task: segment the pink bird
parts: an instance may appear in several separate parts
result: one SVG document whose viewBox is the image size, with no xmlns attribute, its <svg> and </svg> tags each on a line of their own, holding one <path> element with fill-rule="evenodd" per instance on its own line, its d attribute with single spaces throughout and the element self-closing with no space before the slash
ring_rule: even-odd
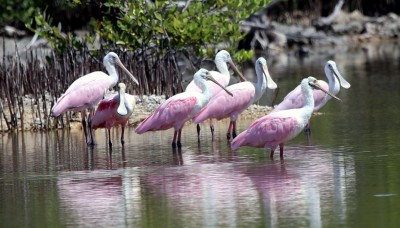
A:
<svg viewBox="0 0 400 228">
<path fill-rule="evenodd" d="M 121 135 L 121 144 L 124 145 L 124 129 L 127 124 L 129 119 L 133 113 L 136 104 L 136 100 L 134 96 L 126 93 L 125 94 L 126 86 L 124 83 L 118 83 L 119 91 L 117 94 L 111 94 L 102 100 L 98 106 L 92 120 L 94 131 L 98 128 L 106 128 L 108 132 L 109 140 L 109 146 L 112 146 L 110 130 L 113 127 L 120 125 L 122 130 Z"/>
<path fill-rule="evenodd" d="M 82 120 L 82 125 L 84 132 L 86 143 L 93 145 L 95 144 L 93 136 L 92 123 L 92 118 L 96 107 L 103 98 L 107 90 L 110 89 L 116 85 L 119 79 L 115 66 L 117 64 L 125 71 L 136 84 L 140 84 L 137 80 L 125 67 L 120 60 L 117 54 L 110 52 L 103 58 L 103 63 L 109 75 L 106 74 L 100 71 L 93 72 L 83 76 L 74 81 L 67 90 L 57 101 L 54 105 L 51 112 L 54 117 L 57 117 L 66 112 L 69 111 L 81 112 Z M 86 109 L 89 109 L 88 123 L 91 137 L 91 142 L 88 141 L 86 126 Z"/>
<path fill-rule="evenodd" d="M 322 80 L 318 80 L 318 82 L 322 88 L 329 91 L 331 94 L 335 95 L 339 93 L 341 87 L 346 89 L 350 88 L 350 84 L 345 80 L 339 72 L 334 61 L 328 60 L 324 68 L 325 74 L 328 79 L 328 83 Z M 302 107 L 303 103 L 303 98 L 301 90 L 300 85 L 299 85 L 286 96 L 281 103 L 274 107 L 273 112 L 281 110 L 293 109 Z M 316 112 L 324 106 L 328 101 L 331 97 L 326 94 L 320 90 L 314 90 L 313 94 L 315 106 L 314 107 L 314 112 Z M 307 132 L 310 133 L 309 125 L 305 128 Z"/>
<path fill-rule="evenodd" d="M 231 143 L 231 148 L 234 150 L 242 146 L 249 146 L 261 148 L 271 148 L 270 158 L 273 159 L 274 152 L 278 145 L 280 146 L 280 157 L 283 158 L 283 144 L 297 136 L 307 124 L 312 114 L 314 108 L 313 89 L 318 89 L 338 100 L 341 100 L 321 87 L 318 80 L 310 76 L 310 77 L 303 79 L 301 83 L 301 90 L 304 98 L 304 102 L 301 108 L 290 109 L 273 112 L 255 121 L 249 128 L 238 135 Z"/>
<path fill-rule="evenodd" d="M 157 108 L 154 112 L 138 125 L 135 131 L 140 134 L 150 131 L 166 130 L 173 127 L 175 130 L 172 145 L 175 149 L 176 146 L 181 147 L 181 131 L 186 121 L 194 117 L 209 101 L 212 95 L 210 85 L 206 83 L 209 80 L 215 83 L 222 88 L 229 94 L 233 95 L 215 80 L 211 75 L 207 69 L 201 69 L 194 74 L 194 81 L 199 88 L 201 88 L 202 93 L 194 92 L 188 92 L 188 91 L 172 96 Z"/>
<path fill-rule="evenodd" d="M 228 86 L 230 81 L 230 75 L 227 64 L 229 64 L 233 69 L 239 76 L 242 82 L 247 80 L 244 77 L 233 62 L 229 53 L 225 50 L 221 50 L 216 54 L 215 61 L 216 66 L 219 72 L 215 71 L 209 71 L 211 75 L 218 83 L 224 87 Z M 201 89 L 194 83 L 193 79 L 188 85 L 185 90 L 185 92 L 201 92 Z M 211 92 L 213 96 L 223 90 L 220 87 L 210 81 L 206 82 L 211 86 Z M 214 136 L 214 128 L 212 119 L 210 119 L 210 130 Z M 200 127 L 198 123 L 197 126 L 198 140 L 200 140 Z"/>
<path fill-rule="evenodd" d="M 247 109 L 252 104 L 260 99 L 267 87 L 274 90 L 277 86 L 270 76 L 266 61 L 262 56 L 256 61 L 255 68 L 257 79 L 257 84 L 248 81 L 239 83 L 225 87 L 235 95 L 231 97 L 222 91 L 213 96 L 208 104 L 193 118 L 193 122 L 197 124 L 209 119 L 215 119 L 219 120 L 230 117 L 230 124 L 227 133 L 227 139 L 229 140 L 232 131 L 232 137 L 236 138 L 236 121 L 240 113 Z M 214 135 L 212 135 L 212 139 L 214 142 Z"/>
</svg>

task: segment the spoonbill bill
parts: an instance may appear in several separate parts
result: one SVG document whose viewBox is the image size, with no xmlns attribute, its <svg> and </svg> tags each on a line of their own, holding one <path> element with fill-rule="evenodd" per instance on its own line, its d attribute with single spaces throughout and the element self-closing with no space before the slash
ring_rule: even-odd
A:
<svg viewBox="0 0 400 228">
<path fill-rule="evenodd" d="M 215 80 L 208 70 L 202 68 L 194 74 L 194 81 L 197 87 L 201 88 L 202 93 L 188 91 L 172 96 L 163 103 L 149 116 L 136 127 L 136 133 L 141 134 L 150 131 L 166 130 L 173 127 L 175 130 L 172 145 L 175 149 L 176 146 L 181 147 L 181 131 L 186 121 L 191 119 L 210 101 L 212 94 L 210 85 L 205 82 L 212 81 L 223 89 L 232 96 L 234 95 L 227 90 L 219 83 Z"/>
<path fill-rule="evenodd" d="M 257 83 L 253 83 L 248 81 L 238 83 L 225 87 L 235 95 L 231 97 L 222 91 L 213 96 L 208 104 L 193 118 L 193 122 L 197 124 L 207 119 L 215 119 L 219 120 L 230 117 L 230 123 L 227 132 L 227 139 L 230 140 L 231 132 L 234 139 L 236 136 L 236 121 L 240 113 L 247 109 L 250 105 L 259 100 L 267 88 L 272 89 L 278 88 L 276 84 L 272 79 L 269 73 L 266 60 L 262 57 L 257 59 L 255 66 L 255 69 L 257 77 Z M 214 134 L 212 134 L 212 140 L 214 140 Z"/>
<path fill-rule="evenodd" d="M 220 50 L 216 55 L 214 61 L 219 72 L 215 71 L 209 71 L 213 78 L 220 84 L 224 87 L 228 86 L 230 81 L 230 75 L 228 67 L 228 63 L 232 67 L 235 72 L 239 75 L 241 81 L 246 81 L 246 79 L 238 69 L 234 63 L 229 53 L 225 50 Z M 188 85 L 185 90 L 187 92 L 201 92 L 201 89 L 194 83 L 193 79 Z M 223 89 L 210 81 L 206 82 L 211 86 L 211 91 L 213 97 L 215 95 Z M 214 120 L 210 119 L 210 129 L 213 135 L 214 130 L 213 121 Z M 197 126 L 198 140 L 200 140 L 200 127 L 198 123 Z"/>
<path fill-rule="evenodd" d="M 331 60 L 326 62 L 324 69 L 325 74 L 328 79 L 328 83 L 322 80 L 318 80 L 318 82 L 322 88 L 329 91 L 331 94 L 336 95 L 340 92 L 340 87 L 347 89 L 351 86 L 342 76 L 338 70 L 335 62 Z M 299 85 L 293 90 L 288 94 L 286 96 L 281 103 L 276 106 L 273 111 L 285 110 L 290 109 L 298 108 L 302 107 L 303 103 L 303 98 L 301 89 Z M 314 112 L 316 112 L 324 106 L 328 101 L 332 97 L 319 90 L 313 90 L 314 104 L 315 102 L 314 108 Z M 309 123 L 305 129 L 308 134 L 310 134 Z"/>
<path fill-rule="evenodd" d="M 249 146 L 261 148 L 271 148 L 270 158 L 272 159 L 274 155 L 274 152 L 278 145 L 280 146 L 280 157 L 283 158 L 283 144 L 297 136 L 301 132 L 308 122 L 312 114 L 314 108 L 313 89 L 318 89 L 338 100 L 341 100 L 319 85 L 319 81 L 313 77 L 304 78 L 301 82 L 301 89 L 304 99 L 303 107 L 298 108 L 276 111 L 269 114 L 253 122 L 250 127 L 241 133 L 235 138 L 233 140 L 230 147 L 234 150 L 242 146 Z"/>
<path fill-rule="evenodd" d="M 108 133 L 109 139 L 109 146 L 112 146 L 110 130 L 113 127 L 120 125 L 121 127 L 121 144 L 124 145 L 124 131 L 129 119 L 133 113 L 136 104 L 136 100 L 135 96 L 125 93 L 126 89 L 126 85 L 123 83 L 118 83 L 119 90 L 117 94 L 110 94 L 103 99 L 99 104 L 96 110 L 92 120 L 93 128 L 95 130 L 98 128 L 106 128 Z"/>
<path fill-rule="evenodd" d="M 108 75 L 101 71 L 92 72 L 79 78 L 73 82 L 62 96 L 57 101 L 52 108 L 51 113 L 55 118 L 68 111 L 81 112 L 82 120 L 82 127 L 84 131 L 85 139 L 87 144 L 93 145 L 95 144 L 93 136 L 92 119 L 96 107 L 103 98 L 107 90 L 110 89 L 116 85 L 119 79 L 115 66 L 116 65 L 120 66 L 130 77 L 134 83 L 139 84 L 138 80 L 127 70 L 120 60 L 117 54 L 113 52 L 109 52 L 103 59 L 103 63 L 109 75 Z M 89 143 L 86 126 L 86 109 L 89 110 L 88 122 L 91 140 Z"/>
</svg>

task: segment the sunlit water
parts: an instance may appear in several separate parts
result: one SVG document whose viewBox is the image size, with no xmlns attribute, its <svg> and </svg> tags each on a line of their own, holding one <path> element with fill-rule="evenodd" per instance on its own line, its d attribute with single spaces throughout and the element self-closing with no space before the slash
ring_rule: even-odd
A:
<svg viewBox="0 0 400 228">
<path fill-rule="evenodd" d="M 184 129 L 182 150 L 172 150 L 171 145 L 172 130 L 138 135 L 130 127 L 126 132 L 126 143 L 123 148 L 119 142 L 120 132 L 116 130 L 112 132 L 113 150 L 108 149 L 104 130 L 95 131 L 98 144 L 91 150 L 84 145 L 81 131 L 56 131 L 45 133 L 30 132 L 6 134 L 0 138 L 0 227 L 55 227 L 59 226 L 82 227 L 297 227 L 397 227 L 400 223 L 400 111 L 399 107 L 400 89 L 400 46 L 390 44 L 383 46 L 352 50 L 340 50 L 336 53 L 301 59 L 283 55 L 269 61 L 269 69 L 279 86 L 278 101 L 300 82 L 301 78 L 310 75 L 323 79 L 323 66 L 328 59 L 335 60 L 341 73 L 352 85 L 349 90 L 342 89 L 338 95 L 344 102 L 330 101 L 321 111 L 323 115 L 314 116 L 311 123 L 312 134 L 309 140 L 303 134 L 286 144 L 284 159 L 269 160 L 269 151 L 253 148 L 242 148 L 237 151 L 231 151 L 225 137 L 228 121 L 219 121 L 216 126 L 216 141 L 211 143 L 208 123 L 202 124 L 202 141 L 198 145 L 195 126 L 191 124 Z M 249 126 L 255 120 L 247 118 L 239 120 L 239 132 Z M 273 100 L 265 96 L 260 103 L 267 103 Z"/>
</svg>

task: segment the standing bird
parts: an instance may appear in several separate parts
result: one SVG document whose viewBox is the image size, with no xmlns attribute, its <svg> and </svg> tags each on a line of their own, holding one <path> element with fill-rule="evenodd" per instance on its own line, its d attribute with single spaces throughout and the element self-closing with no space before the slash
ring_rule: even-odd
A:
<svg viewBox="0 0 400 228">
<path fill-rule="evenodd" d="M 204 69 L 201 69 L 194 74 L 194 81 L 199 88 L 201 88 L 202 93 L 188 91 L 172 96 L 162 104 L 149 116 L 136 127 L 136 133 L 141 134 L 150 131 L 166 130 L 173 127 L 175 130 L 172 145 L 175 149 L 176 146 L 181 147 L 181 131 L 186 121 L 194 117 L 209 101 L 212 95 L 210 86 L 207 82 L 207 80 L 214 82 L 232 96 L 234 96 L 213 78 L 208 70 Z"/>
<path fill-rule="evenodd" d="M 267 87 L 270 89 L 274 89 L 278 86 L 272 79 L 269 73 L 266 61 L 262 56 L 256 60 L 255 69 L 257 77 L 257 83 L 253 83 L 248 81 L 242 82 L 226 87 L 226 88 L 235 95 L 231 97 L 222 91 L 213 96 L 208 104 L 193 118 L 193 122 L 197 124 L 207 119 L 215 119 L 220 120 L 230 116 L 230 123 L 227 132 L 227 138 L 229 141 L 232 131 L 232 137 L 236 138 L 236 122 L 238 115 L 246 109 L 252 104 L 260 99 Z M 212 135 L 212 139 L 214 142 L 214 135 Z"/>
<path fill-rule="evenodd" d="M 345 80 L 339 72 L 334 61 L 328 60 L 324 68 L 325 74 L 328 79 L 328 83 L 322 80 L 318 80 L 318 82 L 322 88 L 329 91 L 331 94 L 335 95 L 339 93 L 341 87 L 346 89 L 350 88 L 350 84 Z M 303 103 L 303 98 L 301 89 L 299 85 L 286 96 L 281 103 L 274 108 L 273 112 L 281 110 L 293 109 L 302 107 Z M 314 90 L 313 94 L 315 106 L 314 107 L 314 112 L 316 112 L 324 106 L 328 101 L 331 97 L 326 94 L 320 90 Z M 308 124 L 305 131 L 309 134 L 310 129 Z"/>
<path fill-rule="evenodd" d="M 51 113 L 55 118 L 68 111 L 81 112 L 82 120 L 82 125 L 84 132 L 86 143 L 93 145 L 95 144 L 93 136 L 92 119 L 96 107 L 103 98 L 107 90 L 110 89 L 116 85 L 119 79 L 115 66 L 117 63 L 130 77 L 134 83 L 139 84 L 137 80 L 125 67 L 120 60 L 117 54 L 110 52 L 103 58 L 103 63 L 109 75 L 105 74 L 104 72 L 98 71 L 90 73 L 79 78 L 72 83 L 67 90 L 57 101 L 52 108 Z M 89 109 L 88 123 L 90 132 L 91 142 L 88 141 L 86 126 L 86 109 Z"/>
<path fill-rule="evenodd" d="M 231 148 L 234 150 L 242 146 L 249 146 L 261 148 L 271 148 L 270 158 L 273 159 L 274 152 L 278 145 L 280 146 L 280 157 L 283 158 L 283 144 L 288 141 L 297 136 L 307 124 L 312 114 L 314 108 L 313 89 L 318 89 L 340 101 L 340 99 L 327 91 L 319 85 L 319 81 L 310 76 L 310 77 L 303 79 L 301 83 L 301 89 L 304 99 L 303 107 L 294 109 L 282 110 L 273 112 L 257 120 L 246 130 L 238 135 L 231 143 Z"/>
<path fill-rule="evenodd" d="M 125 93 L 126 89 L 126 85 L 123 83 L 118 83 L 119 91 L 117 94 L 110 94 L 100 102 L 93 117 L 92 121 L 94 131 L 98 128 L 106 128 L 108 133 L 109 139 L 109 146 L 112 146 L 110 130 L 112 127 L 120 125 L 122 130 L 121 135 L 121 144 L 124 145 L 124 129 L 127 124 L 129 119 L 133 113 L 136 104 L 136 100 L 134 96 L 129 94 Z"/>
<path fill-rule="evenodd" d="M 230 75 L 227 64 L 229 64 L 233 69 L 239 76 L 241 81 L 246 81 L 245 77 L 241 73 L 233 62 L 229 53 L 225 50 L 222 50 L 217 53 L 214 61 L 219 72 L 215 71 L 209 71 L 213 78 L 220 84 L 224 87 L 228 86 L 230 81 Z M 201 92 L 201 89 L 194 83 L 193 79 L 188 85 L 185 90 L 185 92 Z M 207 82 L 211 87 L 211 91 L 213 97 L 215 95 L 222 90 L 219 86 L 211 82 Z M 210 129 L 213 136 L 214 130 L 213 121 L 214 120 L 210 119 Z M 198 140 L 200 140 L 200 127 L 197 123 L 197 128 Z"/>
</svg>

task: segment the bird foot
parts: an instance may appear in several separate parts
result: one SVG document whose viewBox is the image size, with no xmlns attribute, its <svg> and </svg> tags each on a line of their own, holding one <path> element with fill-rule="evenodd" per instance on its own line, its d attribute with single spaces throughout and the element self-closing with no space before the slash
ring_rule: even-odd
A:
<svg viewBox="0 0 400 228">
<path fill-rule="evenodd" d="M 91 141 L 87 142 L 88 147 L 89 146 L 92 146 L 92 148 L 95 144 L 96 145 L 95 141 Z"/>
<path fill-rule="evenodd" d="M 311 129 L 308 127 L 307 126 L 304 130 L 305 134 L 308 136 L 312 135 L 311 134 Z"/>
<path fill-rule="evenodd" d="M 229 132 L 225 135 L 227 136 L 227 140 L 230 140 L 231 136 Z"/>
<path fill-rule="evenodd" d="M 181 148 L 182 145 L 180 141 L 177 141 L 177 147 L 180 148 Z"/>
</svg>

